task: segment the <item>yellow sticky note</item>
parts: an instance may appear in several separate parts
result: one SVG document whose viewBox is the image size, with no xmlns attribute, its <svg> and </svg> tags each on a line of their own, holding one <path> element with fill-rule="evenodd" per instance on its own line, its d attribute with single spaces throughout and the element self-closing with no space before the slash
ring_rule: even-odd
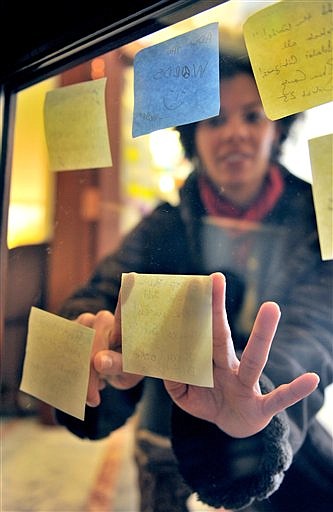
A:
<svg viewBox="0 0 333 512">
<path fill-rule="evenodd" d="M 333 259 L 333 134 L 329 134 L 308 140 L 313 180 L 312 189 L 316 215 L 318 230 L 322 259 L 325 260 Z"/>
<path fill-rule="evenodd" d="M 258 88 L 267 117 L 274 120 L 329 102 L 333 99 L 332 33 L 333 27 L 333 2 L 316 0 L 303 2 L 289 1 L 282 1 L 263 9 L 249 17 L 243 26 L 244 38 L 253 69 Z"/>
<path fill-rule="evenodd" d="M 88 385 L 91 352 L 94 330 L 32 306 L 29 318 L 28 334 L 24 364 L 20 390 L 37 398 L 60 410 L 80 419 L 84 419 L 85 404 Z"/>
<path fill-rule="evenodd" d="M 59 88 L 48 92 L 45 99 L 44 108 L 44 116 L 45 132 L 51 170 L 56 171 L 73 170 L 108 167 L 112 165 L 111 153 L 108 132 L 105 98 L 106 77 L 97 80 L 93 80 Z"/>
<path fill-rule="evenodd" d="M 164 275 L 128 273 L 122 275 L 121 294 L 123 369 L 128 372 L 202 386 L 213 387 L 212 349 L 212 276 Z"/>
</svg>

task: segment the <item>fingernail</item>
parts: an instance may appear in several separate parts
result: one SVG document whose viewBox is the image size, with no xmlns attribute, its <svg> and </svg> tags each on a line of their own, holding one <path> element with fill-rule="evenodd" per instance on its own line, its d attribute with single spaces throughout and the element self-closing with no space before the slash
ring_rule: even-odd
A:
<svg viewBox="0 0 333 512">
<path fill-rule="evenodd" d="M 112 366 L 113 362 L 111 357 L 104 355 L 101 358 L 101 367 L 102 371 L 106 371 L 110 369 Z"/>
</svg>

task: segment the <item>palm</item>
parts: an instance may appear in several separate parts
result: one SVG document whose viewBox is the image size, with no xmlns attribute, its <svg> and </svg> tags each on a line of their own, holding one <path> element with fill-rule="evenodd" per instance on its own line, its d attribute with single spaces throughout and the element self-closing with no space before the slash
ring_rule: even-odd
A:
<svg viewBox="0 0 333 512">
<path fill-rule="evenodd" d="M 214 355 L 214 388 L 206 388 L 167 381 L 165 381 L 166 388 L 173 400 L 188 413 L 216 424 L 224 431 L 234 437 L 245 437 L 255 434 L 268 424 L 273 415 L 303 398 L 312 392 L 318 384 L 318 377 L 313 374 L 305 374 L 265 395 L 260 394 L 259 378 L 265 365 L 273 338 L 279 321 L 280 313 L 278 306 L 274 303 L 268 302 L 262 305 L 259 311 L 251 334 L 240 361 L 236 356 L 225 312 L 225 281 L 221 274 L 215 273 L 213 277 L 213 333 Z"/>
</svg>

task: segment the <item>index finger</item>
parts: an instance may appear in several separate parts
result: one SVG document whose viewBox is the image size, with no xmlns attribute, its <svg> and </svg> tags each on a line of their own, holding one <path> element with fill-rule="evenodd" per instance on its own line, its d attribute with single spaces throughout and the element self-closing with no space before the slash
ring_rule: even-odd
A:
<svg viewBox="0 0 333 512">
<path fill-rule="evenodd" d="M 221 273 L 217 272 L 212 274 L 213 282 L 212 308 L 213 316 L 213 343 L 214 363 L 218 365 L 221 368 L 231 368 L 238 364 L 238 360 L 235 353 L 229 325 L 227 317 L 225 295 L 226 297 L 226 281 L 224 275 Z"/>
<path fill-rule="evenodd" d="M 239 369 L 239 377 L 242 383 L 250 387 L 255 386 L 259 379 L 267 360 L 272 342 L 280 319 L 280 307 L 274 302 L 265 302 L 260 308 L 258 313 L 247 344 L 243 352 Z"/>
</svg>

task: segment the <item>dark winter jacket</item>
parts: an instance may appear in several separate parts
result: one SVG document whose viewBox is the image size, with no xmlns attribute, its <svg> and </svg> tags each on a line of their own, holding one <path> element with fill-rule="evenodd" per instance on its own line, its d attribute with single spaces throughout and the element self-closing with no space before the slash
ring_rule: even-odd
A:
<svg viewBox="0 0 333 512">
<path fill-rule="evenodd" d="M 146 379 L 131 391 L 120 391 L 107 387 L 102 393 L 102 404 L 96 408 L 87 408 L 84 423 L 59 412 L 58 420 L 79 436 L 95 439 L 105 436 L 124 423 L 140 399 L 144 402 L 146 393 L 155 396 L 157 417 L 144 416 L 144 426 L 164 435 L 170 435 L 181 473 L 202 501 L 216 507 L 239 508 L 270 496 L 271 510 L 313 511 L 305 487 L 309 486 L 309 494 L 317 505 L 316 512 L 328 510 L 325 504 L 333 503 L 333 479 L 332 440 L 315 418 L 323 403 L 325 387 L 332 382 L 333 366 L 332 261 L 321 261 L 311 186 L 282 168 L 284 192 L 271 212 L 248 232 L 234 236 L 207 216 L 199 195 L 196 171 L 190 175 L 181 191 L 179 207 L 163 203 L 143 219 L 125 238 L 119 249 L 100 263 L 89 283 L 74 294 L 64 305 L 59 314 L 73 319 L 83 311 L 96 312 L 101 309 L 115 310 L 122 272 L 174 274 L 209 274 L 215 271 L 224 272 L 227 280 L 227 310 L 237 351 L 243 349 L 258 308 L 264 300 L 275 300 L 281 308 L 281 319 L 261 381 L 262 392 L 267 392 L 307 371 L 317 372 L 321 379 L 318 389 L 307 398 L 277 415 L 263 431 L 248 439 L 233 439 L 214 425 L 190 416 L 172 404 L 158 379 Z M 301 503 L 304 496 L 304 506 L 295 509 L 295 502 Z M 292 487 L 289 483 L 289 475 L 293 475 Z M 160 398 L 162 393 L 165 401 L 163 406 Z"/>
</svg>

